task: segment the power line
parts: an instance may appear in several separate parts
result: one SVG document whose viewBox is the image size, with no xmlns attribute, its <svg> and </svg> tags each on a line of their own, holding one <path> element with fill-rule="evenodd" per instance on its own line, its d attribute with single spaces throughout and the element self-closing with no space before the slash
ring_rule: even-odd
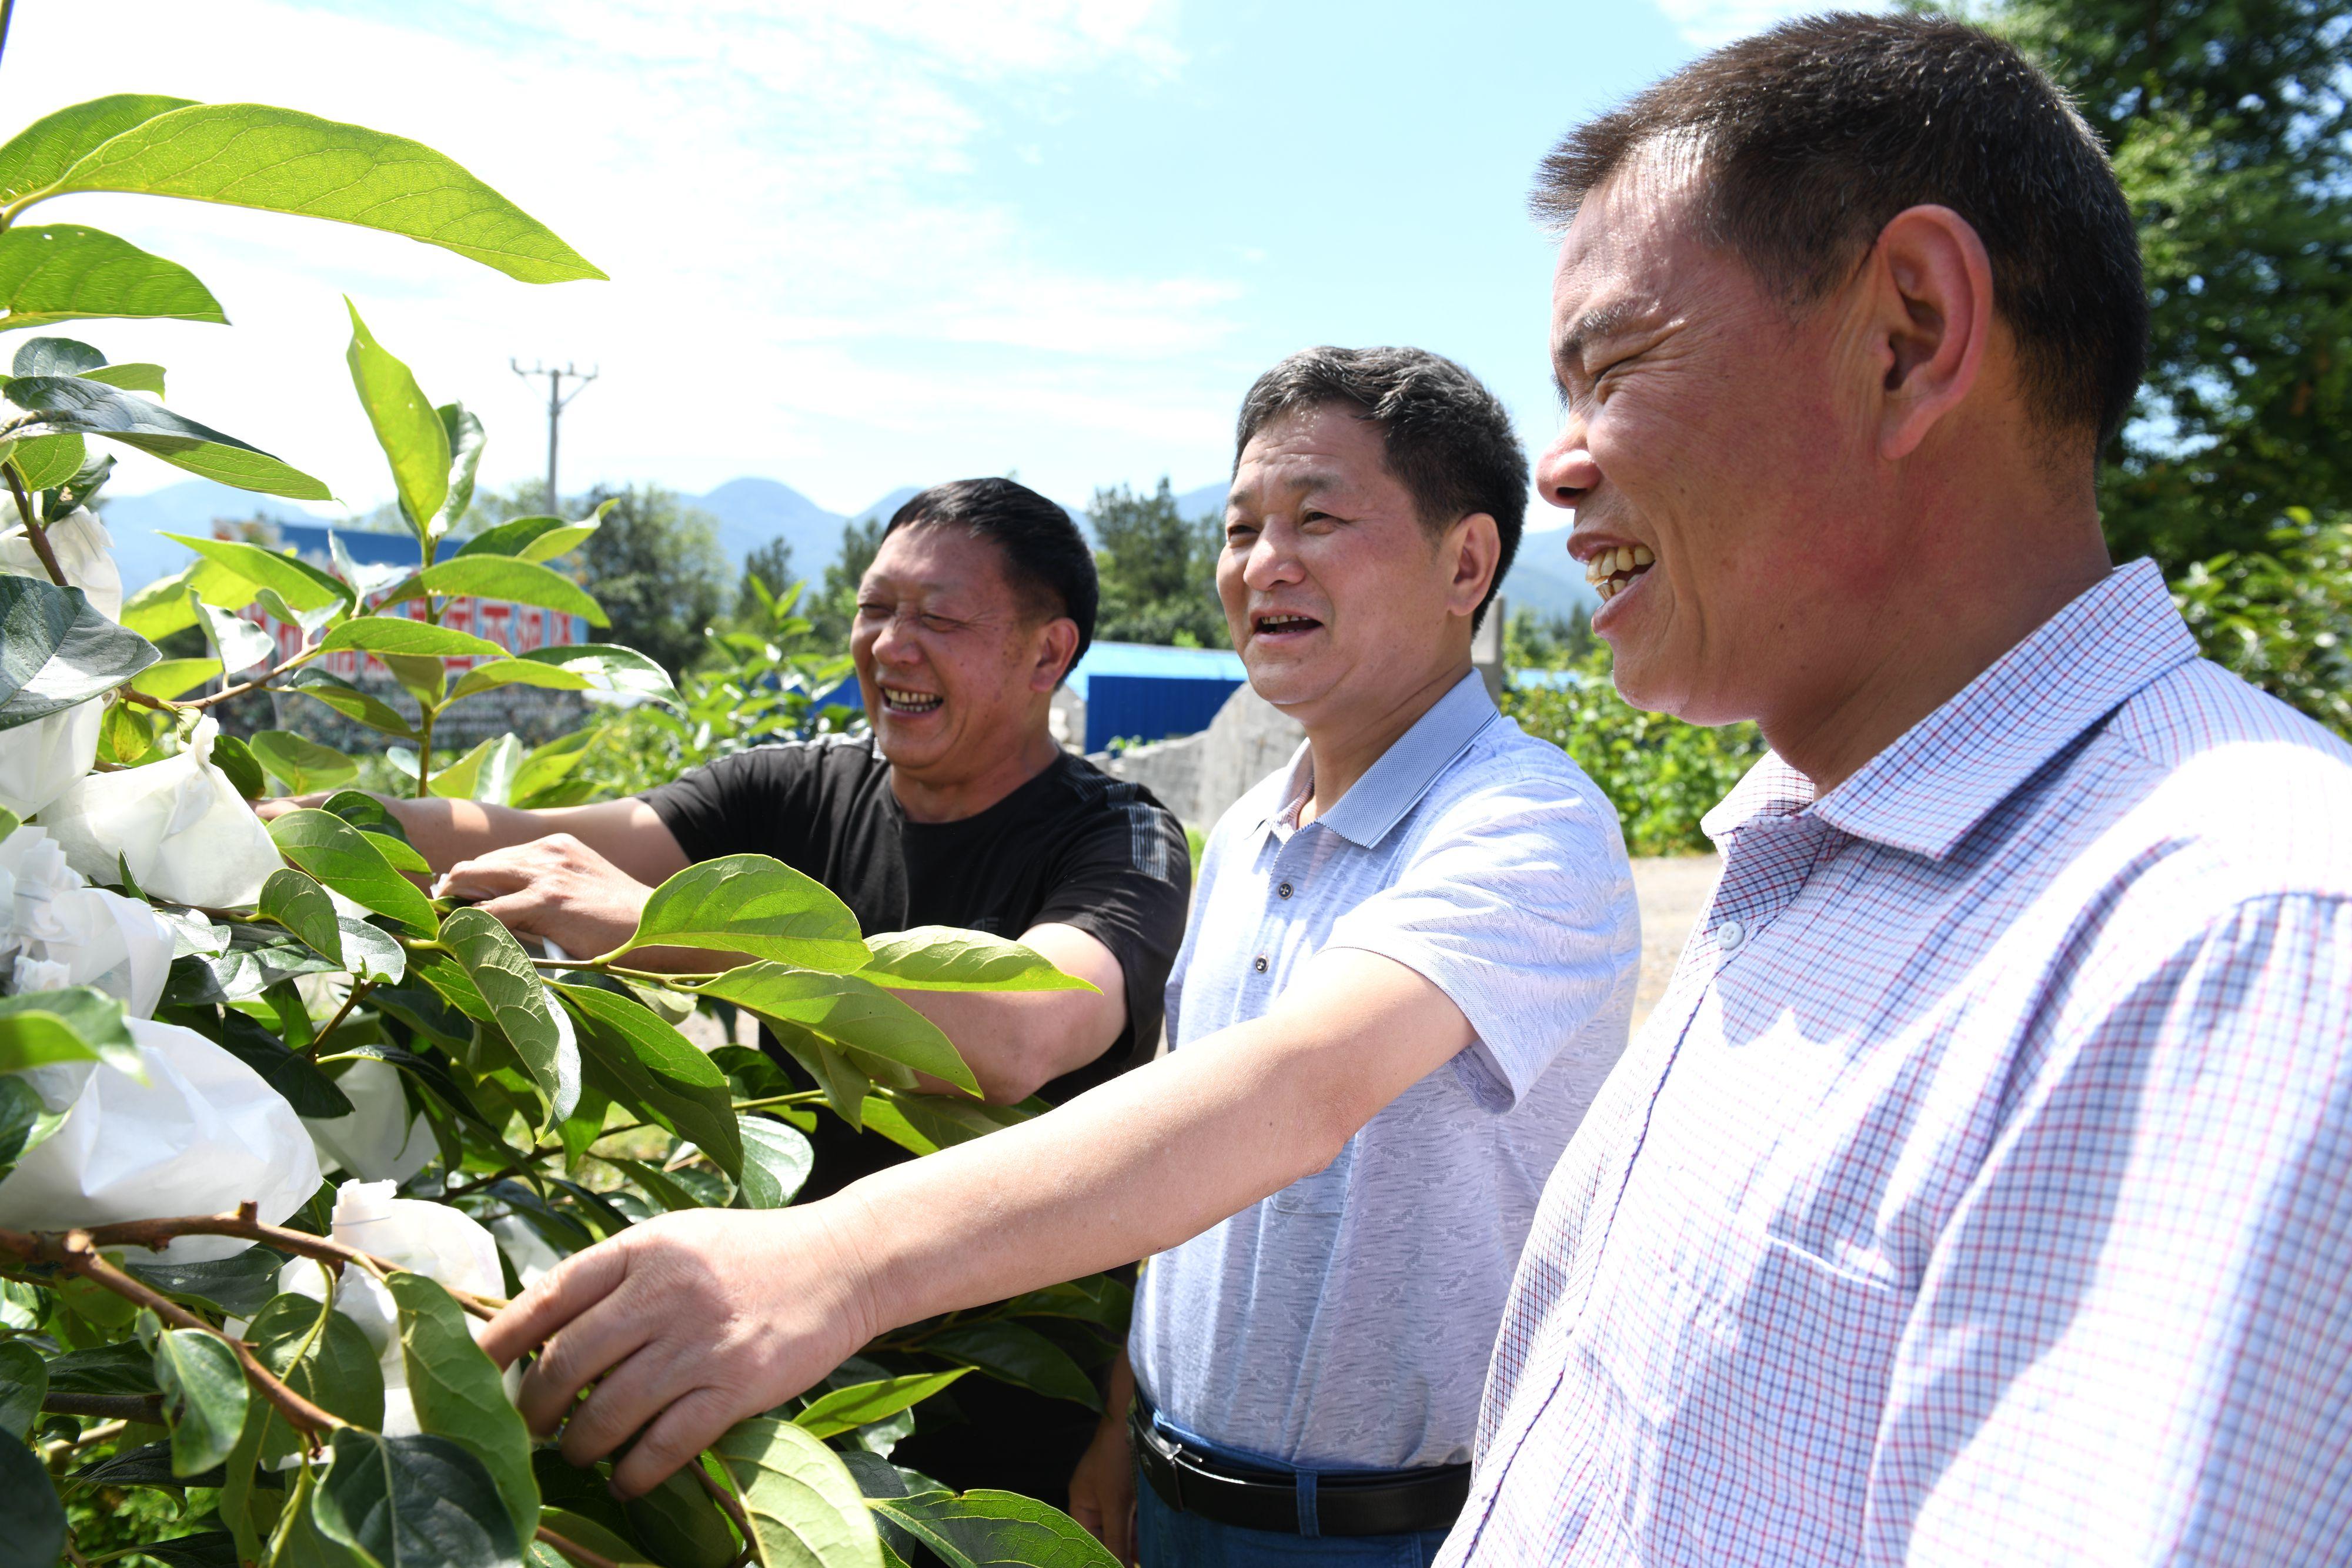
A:
<svg viewBox="0 0 2352 1568">
<path fill-rule="evenodd" d="M 558 440 L 561 417 L 565 408 L 600 372 L 601 366 L 583 374 L 569 361 L 561 370 L 535 362 L 530 371 L 523 370 L 518 360 L 510 359 L 510 367 L 516 374 L 527 380 L 544 375 L 549 379 L 548 418 L 548 455 L 546 502 L 550 513 L 560 512 L 558 483 Z M 562 392 L 562 382 L 568 378 L 580 382 L 568 395 Z"/>
</svg>

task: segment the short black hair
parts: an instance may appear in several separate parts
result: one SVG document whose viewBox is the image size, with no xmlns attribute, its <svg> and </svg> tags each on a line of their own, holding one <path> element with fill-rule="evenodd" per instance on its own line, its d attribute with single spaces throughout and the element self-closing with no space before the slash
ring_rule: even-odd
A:
<svg viewBox="0 0 2352 1568">
<path fill-rule="evenodd" d="M 1065 677 L 1090 646 L 1097 616 L 1098 585 L 1095 557 L 1065 508 L 1011 478 L 992 477 L 951 481 L 921 491 L 896 510 L 883 534 L 885 538 L 903 528 L 920 526 L 959 528 L 996 545 L 1008 582 L 1032 613 L 1041 619 L 1066 617 L 1075 622 L 1079 633 L 1076 649 L 1062 673 Z"/>
<path fill-rule="evenodd" d="M 1265 424 L 1286 414 L 1320 407 L 1339 406 L 1381 427 L 1386 467 L 1412 497 L 1421 521 L 1435 534 L 1474 513 L 1487 513 L 1496 520 L 1501 547 L 1493 580 L 1472 621 L 1478 626 L 1511 566 L 1522 532 L 1529 484 L 1528 460 L 1504 406 L 1475 377 L 1454 361 L 1413 347 L 1342 348 L 1321 346 L 1294 353 L 1261 375 L 1244 397 L 1237 421 L 1234 471 L 1248 443 Z"/>
<path fill-rule="evenodd" d="M 1701 207 L 1711 241 L 1740 257 L 1790 305 L 1814 303 L 1853 275 L 1887 223 L 1905 209 L 1927 203 L 1950 207 L 1976 228 L 1990 256 L 1997 311 L 2017 340 L 2029 395 L 2054 424 L 2112 441 L 2127 416 L 2146 364 L 2149 314 L 2131 210 L 2096 137 L 2063 91 L 2008 42 L 1945 16 L 1834 13 L 1798 19 L 1711 52 L 1570 132 L 1542 163 L 1531 204 L 1538 218 L 1564 227 L 1591 192 L 1654 142 L 1687 142 L 1702 172 Z"/>
</svg>

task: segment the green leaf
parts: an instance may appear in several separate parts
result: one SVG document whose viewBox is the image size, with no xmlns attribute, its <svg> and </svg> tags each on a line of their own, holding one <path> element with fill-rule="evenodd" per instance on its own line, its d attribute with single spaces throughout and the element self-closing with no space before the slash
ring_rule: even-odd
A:
<svg viewBox="0 0 2352 1568">
<path fill-rule="evenodd" d="M 1061 971 L 1042 955 L 1021 944 L 982 932 L 935 925 L 869 936 L 866 942 L 874 958 L 859 974 L 877 985 L 895 989 L 960 991 L 1008 991 L 1097 990 L 1089 982 Z"/>
<path fill-rule="evenodd" d="M 829 888 L 782 862 L 761 854 L 735 854 L 699 862 L 666 880 L 647 899 L 635 934 L 608 958 L 639 946 L 677 946 L 749 955 L 815 968 L 845 971 L 862 967 L 871 956 L 858 935 L 856 917 Z"/>
<path fill-rule="evenodd" d="M 347 1315 L 324 1309 L 319 1301 L 291 1291 L 273 1298 L 250 1324 L 244 1337 L 262 1364 L 296 1391 L 343 1420 L 372 1429 L 383 1426 L 384 1391 L 378 1355 L 365 1334 Z M 266 1464 L 299 1450 L 301 1443 L 283 1416 L 271 1407 L 258 1444 L 258 1458 Z"/>
<path fill-rule="evenodd" d="M 445 666 L 438 656 L 385 653 L 377 655 L 423 710 L 434 711 L 443 705 L 446 682 Z M 393 758 L 404 775 L 413 779 L 415 776 L 414 759 Z"/>
<path fill-rule="evenodd" d="M 6 384 L 4 395 L 21 408 L 40 413 L 48 429 L 100 435 L 147 453 L 186 470 L 239 488 L 300 499 L 331 499 L 331 492 L 320 481 L 257 448 L 169 411 L 159 404 L 83 377 L 21 377 Z"/>
<path fill-rule="evenodd" d="M 267 793 L 266 781 L 259 763 L 245 742 L 233 736 L 216 736 L 211 757 L 212 763 L 221 770 L 242 797 L 247 800 L 257 800 Z"/>
<path fill-rule="evenodd" d="M 403 715 L 376 696 L 314 665 L 298 672 L 287 684 L 290 689 L 310 697 L 351 718 L 378 731 L 413 741 L 417 738 L 413 727 Z"/>
<path fill-rule="evenodd" d="M 79 225 L 13 226 L 0 235 L 0 331 L 97 318 L 172 319 L 226 324 L 222 307 L 191 271 L 111 235 Z"/>
<path fill-rule="evenodd" d="M 572 1544 L 593 1552 L 621 1568 L 655 1568 L 647 1552 L 604 1525 L 583 1514 L 551 1506 L 543 1511 L 538 1523 Z M 572 1560 L 541 1542 L 529 1546 L 535 1568 L 576 1568 Z"/>
<path fill-rule="evenodd" d="M 992 1378 L 1053 1397 L 1070 1400 L 1099 1413 L 1103 1403 L 1093 1381 L 1067 1353 L 1035 1331 L 1017 1323 L 999 1321 L 953 1324 L 927 1335 L 921 1343 L 924 1352 L 971 1364 Z"/>
<path fill-rule="evenodd" d="M 224 673 L 221 660 L 214 658 L 163 659 L 133 677 L 130 684 L 131 689 L 159 700 L 174 699 Z"/>
<path fill-rule="evenodd" d="M 323 1536 L 358 1552 L 375 1568 L 520 1568 L 522 1560 L 518 1536 L 491 1477 L 478 1458 L 448 1437 L 431 1435 L 388 1437 L 347 1427 L 334 1432 L 331 1460 L 314 1500 L 312 1516 Z"/>
<path fill-rule="evenodd" d="M 297 810 L 269 822 L 269 833 L 288 860 L 329 887 L 427 939 L 436 935 L 437 925 L 430 902 L 421 891 L 397 873 L 366 837 L 336 816 L 316 810 Z"/>
<path fill-rule="evenodd" d="M 742 1422 L 722 1437 L 711 1450 L 732 1479 L 750 1521 L 756 1560 L 771 1568 L 813 1564 L 824 1568 L 882 1568 L 878 1535 L 863 1497 L 839 1456 L 820 1440 L 792 1423 L 763 1417 Z"/>
<path fill-rule="evenodd" d="M 794 1423 L 819 1438 L 830 1437 L 886 1418 L 939 1393 L 966 1375 L 968 1369 L 960 1368 L 951 1371 L 896 1377 L 860 1384 L 825 1393 L 795 1416 Z"/>
<path fill-rule="evenodd" d="M 198 105 L 171 110 L 126 131 L 84 155 L 46 192 L 110 191 L 174 196 L 340 221 L 398 234 L 451 250 L 523 281 L 541 283 L 604 277 L 556 236 L 448 158 L 415 141 L 283 109 L 249 104 Z"/>
<path fill-rule="evenodd" d="M 694 1477 L 683 1470 L 671 1474 L 647 1492 L 623 1503 L 625 1514 L 633 1532 L 645 1542 L 647 1553 L 670 1568 L 724 1568 L 738 1553 L 738 1540 L 727 1519 Z"/>
<path fill-rule="evenodd" d="M 731 1180 L 744 1180 L 744 1150 L 727 1076 L 677 1030 L 631 999 L 598 988 L 558 984 L 550 987 L 577 1018 L 583 1073 L 590 1083 L 617 1103 L 634 1108 L 677 1135 L 695 1143 Z"/>
<path fill-rule="evenodd" d="M 382 602 L 387 605 L 429 594 L 504 600 L 546 607 L 583 616 L 593 626 L 609 625 L 608 616 L 595 600 L 569 579 L 545 566 L 520 559 L 485 555 L 461 556 L 436 564 L 392 589 Z"/>
<path fill-rule="evenodd" d="M 156 1384 L 164 1396 L 171 1434 L 173 1472 L 181 1477 L 194 1476 L 225 1463 L 236 1443 L 247 1413 L 247 1387 L 243 1369 L 228 1344 L 212 1333 L 192 1329 L 169 1329 L 158 1335 L 153 1352 Z"/>
<path fill-rule="evenodd" d="M 251 1318 L 277 1294 L 275 1282 L 288 1257 L 265 1246 L 252 1246 L 226 1259 L 185 1263 L 137 1260 L 136 1255 L 123 1262 L 125 1270 L 142 1281 L 170 1295 L 200 1300 L 228 1314 Z"/>
<path fill-rule="evenodd" d="M 1043 1101 L 1033 1100 L 1017 1106 L 999 1106 L 952 1096 L 881 1089 L 865 1102 L 862 1119 L 866 1126 L 920 1155 L 991 1134 L 1031 1118 L 1045 1108 Z"/>
<path fill-rule="evenodd" d="M 0 1435 L 25 1442 L 38 1416 L 48 1388 L 47 1365 L 38 1352 L 20 1338 L 0 1341 Z"/>
<path fill-rule="evenodd" d="M 580 644 L 544 648 L 477 667 L 461 677 L 451 695 L 453 699 L 506 685 L 521 684 L 551 689 L 593 690 L 675 699 L 675 686 L 661 665 L 629 648 L 603 644 Z"/>
<path fill-rule="evenodd" d="M 190 609 L 208 647 L 229 676 L 238 675 L 266 662 L 274 662 L 277 642 L 268 631 L 238 615 L 199 602 L 192 591 Z"/>
<path fill-rule="evenodd" d="M 87 701 L 122 683 L 154 663 L 160 655 L 150 642 L 107 619 L 89 605 L 82 591 L 29 578 L 0 574 L 0 730 L 16 727 Z"/>
<path fill-rule="evenodd" d="M 142 1545 L 140 1554 L 167 1568 L 238 1568 L 240 1560 L 235 1538 L 229 1531 L 215 1530 L 177 1536 Z M 323 1564 L 302 1563 L 290 1542 L 284 1560 L 288 1568 L 326 1568 Z"/>
<path fill-rule="evenodd" d="M 145 1073 L 120 1000 L 89 985 L 40 992 L 23 992 L 0 998 L 0 1071 L 10 1071 L 55 1061 L 100 1060 L 143 1083 Z"/>
<path fill-rule="evenodd" d="M 547 515 L 516 518 L 486 530 L 467 540 L 457 551 L 458 557 L 479 554 L 516 558 L 540 563 L 562 556 L 593 536 L 616 500 L 605 500 L 588 517 L 574 522 Z"/>
<path fill-rule="evenodd" d="M 337 787 L 357 777 L 358 762 L 341 753 L 289 730 L 261 730 L 247 744 L 263 767 L 286 785 L 289 793 L 299 794 Z"/>
<path fill-rule="evenodd" d="M 121 701 L 109 706 L 101 721 L 97 760 L 123 768 L 137 764 L 154 747 L 154 727 L 147 711 Z"/>
<path fill-rule="evenodd" d="M 372 831 L 363 832 L 365 836 L 395 869 L 422 875 L 430 875 L 432 868 L 425 857 L 404 840 L 395 840 Z"/>
<path fill-rule="evenodd" d="M 486 435 L 481 421 L 457 402 L 440 405 L 436 411 L 452 455 L 446 497 L 439 518 L 431 519 L 433 535 L 437 538 L 464 517 L 470 506 Z"/>
<path fill-rule="evenodd" d="M 380 653 L 430 657 L 462 656 L 505 658 L 508 651 L 496 643 L 456 630 L 399 616 L 370 615 L 347 621 L 331 630 L 320 643 L 321 649 L 331 652 L 351 649 Z"/>
<path fill-rule="evenodd" d="M 600 1155 L 605 1163 L 623 1172 L 643 1192 L 665 1211 L 678 1212 L 706 1207 L 702 1201 L 667 1174 L 643 1162 L 617 1155 Z"/>
<path fill-rule="evenodd" d="M 0 1434 L 0 1568 L 53 1568 L 62 1559 L 67 1531 L 65 1510 L 39 1458 L 19 1438 Z"/>
<path fill-rule="evenodd" d="M 863 1107 L 871 1101 L 876 1085 L 871 1076 L 825 1040 L 796 1023 L 773 1018 L 763 1019 L 772 1036 L 819 1084 L 830 1107 L 855 1130 L 862 1129 Z"/>
<path fill-rule="evenodd" d="M 435 775 L 428 787 L 430 794 L 451 799 L 469 799 L 507 805 L 509 789 L 521 760 L 520 742 L 510 733 L 483 740 L 461 758 Z"/>
<path fill-rule="evenodd" d="M 165 395 L 165 371 L 163 366 L 150 362 L 134 362 L 120 364 L 106 364 L 80 372 L 88 379 L 123 390 L 150 392 L 160 399 Z"/>
<path fill-rule="evenodd" d="M 996 1564 L 1022 1564 L 1033 1568 L 1118 1568 L 1118 1561 L 1077 1521 L 1038 1500 L 1003 1490 L 976 1490 L 958 1496 L 943 1490 L 916 1492 L 904 1498 L 869 1500 L 872 1511 L 916 1537 L 950 1568 L 990 1568 Z"/>
<path fill-rule="evenodd" d="M 725 972 L 698 986 L 698 994 L 733 1002 L 770 1019 L 782 1019 L 803 1027 L 835 1047 L 865 1052 L 979 1093 L 976 1080 L 939 1026 L 895 996 L 856 975 L 825 974 L 772 963 L 756 963 Z"/>
<path fill-rule="evenodd" d="M 810 1176 L 814 1163 L 814 1148 L 806 1136 L 794 1128 L 769 1118 L 745 1115 L 740 1118 L 740 1134 L 744 1155 L 738 1203 L 747 1208 L 774 1208 L 788 1206 Z"/>
<path fill-rule="evenodd" d="M 13 377 L 64 375 L 81 375 L 106 363 L 105 355 L 94 347 L 73 339 L 59 337 L 38 337 L 21 343 L 10 361 L 9 374 Z"/>
<path fill-rule="evenodd" d="M 286 867 L 271 873 L 265 883 L 257 905 L 259 915 L 278 922 L 319 954 L 339 964 L 344 961 L 341 929 L 333 904 L 320 884 L 300 871 Z"/>
<path fill-rule="evenodd" d="M 0 147 L 0 202 L 9 202 L 55 183 L 79 159 L 111 138 L 163 113 L 189 105 L 193 100 L 157 95 L 115 94 L 60 109 L 29 124 Z"/>
<path fill-rule="evenodd" d="M 545 1125 L 551 1126 L 567 1119 L 578 1103 L 581 1090 L 580 1051 L 571 1030 L 560 1024 L 531 961 L 502 924 L 478 907 L 456 909 L 442 922 L 441 942 L 461 963 L 549 1104 Z"/>
<path fill-rule="evenodd" d="M 26 490 L 36 493 L 66 483 L 80 471 L 86 457 L 86 445 L 80 434 L 69 433 L 18 440 L 7 453 L 7 463 L 16 469 Z"/>
<path fill-rule="evenodd" d="M 451 1439 L 478 1459 L 493 1480 L 519 1540 L 527 1539 L 536 1526 L 541 1499 L 531 1468 L 531 1437 L 522 1418 L 504 1392 L 499 1370 L 473 1341 L 465 1312 L 437 1282 L 415 1273 L 396 1273 L 388 1283 L 398 1310 L 398 1328 L 410 1392 L 421 1430 Z"/>
<path fill-rule="evenodd" d="M 256 601 L 257 584 L 210 559 L 199 558 L 173 574 L 149 583 L 126 598 L 120 623 L 152 641 L 196 624 L 196 615 L 187 601 L 192 590 L 206 603 L 228 610 L 240 610 Z"/>
<path fill-rule="evenodd" d="M 452 455 L 449 434 L 439 414 L 422 392 L 408 366 L 377 344 L 349 297 L 345 300 L 353 330 L 346 359 L 361 402 L 391 466 L 400 504 L 421 541 L 447 498 Z"/>
<path fill-rule="evenodd" d="M 310 1056 L 292 1049 L 268 1027 L 251 1016 L 233 1007 L 223 1010 L 216 1025 L 205 1025 L 200 1030 L 252 1070 L 289 1103 L 299 1115 L 315 1119 L 329 1119 L 352 1113 L 354 1108 L 346 1095 Z"/>
<path fill-rule="evenodd" d="M 163 532 L 159 536 L 184 545 L 255 586 L 273 588 L 289 605 L 301 612 L 353 602 L 351 591 L 335 578 L 295 557 L 241 541 Z M 206 593 L 206 602 L 216 602 Z"/>
</svg>

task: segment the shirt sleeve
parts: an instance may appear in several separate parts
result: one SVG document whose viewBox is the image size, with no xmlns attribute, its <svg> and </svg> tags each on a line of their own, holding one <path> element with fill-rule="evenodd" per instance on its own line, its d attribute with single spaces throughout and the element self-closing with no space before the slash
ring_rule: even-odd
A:
<svg viewBox="0 0 2352 1568">
<path fill-rule="evenodd" d="M 2018 1107 L 1936 1247 L 1893 1375 L 1873 1480 L 1874 1561 L 1918 1563 L 2293 1564 L 2352 1560 L 2352 901 L 2295 894 L 2241 905 L 2101 1008 L 2085 1038 L 2053 1046 L 2045 1067 L 2014 1088 Z"/>
<path fill-rule="evenodd" d="M 1510 1110 L 1566 1049 L 1591 1056 L 1596 1081 L 1622 1051 L 1638 964 L 1639 925 L 1630 872 L 1611 809 L 1589 785 L 1542 774 L 1472 792 L 1436 816 L 1391 884 L 1337 920 L 1324 947 L 1371 951 L 1403 964 L 1437 987 L 1460 1009 L 1477 1037 L 1454 1064 L 1469 1091 L 1490 1111 Z"/>
<path fill-rule="evenodd" d="M 1058 876 L 1032 921 L 1071 925 L 1101 941 L 1120 964 L 1129 1026 L 1126 1059 L 1107 1065 L 1118 1071 L 1150 1059 L 1159 1043 L 1167 981 L 1184 932 L 1191 883 L 1191 861 L 1183 830 L 1172 814 L 1147 799 L 1120 800 L 1115 793 L 1111 807 L 1063 849 Z"/>
<path fill-rule="evenodd" d="M 735 852 L 774 852 L 775 837 L 783 825 L 803 821 L 808 814 L 807 787 L 815 765 L 814 750 L 799 746 L 761 747 L 723 757 L 640 794 L 672 834 L 689 861 L 698 862 Z"/>
</svg>

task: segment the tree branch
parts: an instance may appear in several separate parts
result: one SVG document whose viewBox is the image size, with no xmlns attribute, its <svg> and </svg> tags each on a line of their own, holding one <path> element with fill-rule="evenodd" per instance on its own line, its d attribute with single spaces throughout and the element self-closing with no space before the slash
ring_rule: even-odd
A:
<svg viewBox="0 0 2352 1568">
<path fill-rule="evenodd" d="M 742 1540 L 745 1552 L 756 1552 L 756 1540 L 742 1504 L 735 1495 L 709 1474 L 702 1456 L 698 1456 L 689 1468 L 697 1479 L 710 1497 L 730 1517 Z"/>
<path fill-rule="evenodd" d="M 582 1568 L 621 1568 L 614 1561 L 573 1542 L 541 1524 L 536 1531 L 536 1538 L 562 1554 Z"/>
<path fill-rule="evenodd" d="M 0 475 L 4 475 L 35 553 L 55 584 L 62 589 L 71 587 L 43 529 L 34 517 L 29 497 L 18 475 L 13 467 L 0 466 Z"/>
<path fill-rule="evenodd" d="M 41 1407 L 44 1412 L 92 1418 L 162 1424 L 163 1403 L 161 1395 L 141 1396 L 84 1395 L 52 1393 L 45 1396 Z"/>
</svg>

